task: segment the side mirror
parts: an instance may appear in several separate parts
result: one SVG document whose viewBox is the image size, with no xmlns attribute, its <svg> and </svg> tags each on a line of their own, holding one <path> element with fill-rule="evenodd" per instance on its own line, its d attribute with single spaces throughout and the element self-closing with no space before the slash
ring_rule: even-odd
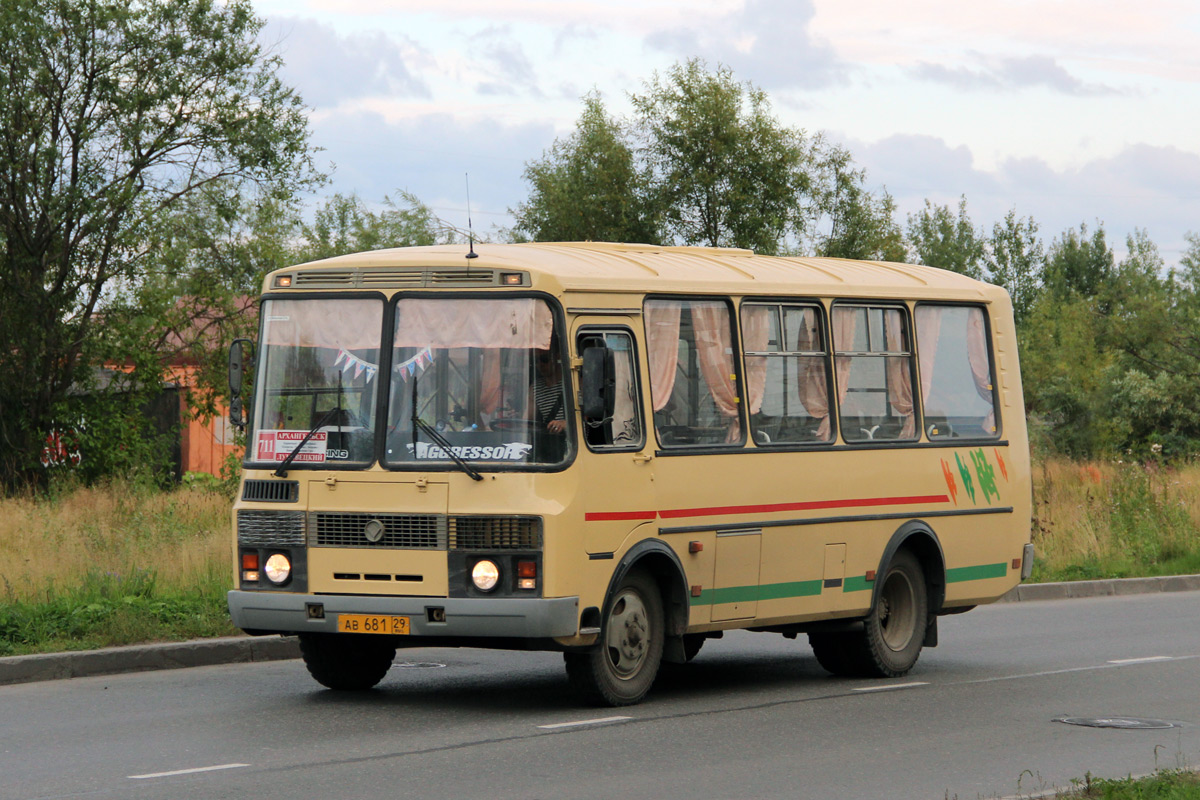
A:
<svg viewBox="0 0 1200 800">
<path fill-rule="evenodd" d="M 232 425 L 240 429 L 244 428 L 246 423 L 241 395 L 244 373 L 244 354 L 243 345 L 251 343 L 248 339 L 240 338 L 234 340 L 230 346 L 228 364 L 228 378 L 230 393 L 229 420 Z"/>
<path fill-rule="evenodd" d="M 583 419 L 595 422 L 607 419 L 612 416 L 615 405 L 615 358 L 612 350 L 606 347 L 591 347 L 582 351 L 583 361 L 580 379 L 580 390 Z"/>
</svg>

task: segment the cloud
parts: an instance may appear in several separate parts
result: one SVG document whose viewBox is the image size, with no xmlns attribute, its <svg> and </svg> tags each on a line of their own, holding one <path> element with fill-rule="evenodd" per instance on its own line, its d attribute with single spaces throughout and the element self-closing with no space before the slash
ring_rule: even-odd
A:
<svg viewBox="0 0 1200 800">
<path fill-rule="evenodd" d="M 484 30 L 470 37 L 472 44 L 470 54 L 482 62 L 480 71 L 488 75 L 489 79 L 479 82 L 475 87 L 481 95 L 515 95 L 523 91 L 536 96 L 542 96 L 533 66 L 508 26 L 490 26 Z"/>
<path fill-rule="evenodd" d="M 839 60 L 830 46 L 812 35 L 810 28 L 814 13 L 813 0 L 748 0 L 740 10 L 718 17 L 697 15 L 690 26 L 685 24 L 654 32 L 645 39 L 654 48 L 676 54 L 681 58 L 700 57 L 729 66 L 740 78 L 749 80 L 766 89 L 821 88 L 844 83 L 848 66 Z"/>
<path fill-rule="evenodd" d="M 1094 159 L 1076 168 L 1056 169 L 1040 158 L 1028 157 L 1005 160 L 993 171 L 977 170 L 968 147 L 952 147 L 937 137 L 897 135 L 870 144 L 845 142 L 859 164 L 867 169 L 868 186 L 885 186 L 897 201 L 899 221 L 922 208 L 925 198 L 935 203 L 954 206 L 961 194 L 966 196 L 973 223 L 988 230 L 1012 208 L 1021 216 L 1031 216 L 1040 225 L 1040 234 L 1047 244 L 1067 229 L 1098 220 L 1105 224 L 1111 242 L 1119 243 L 1136 228 L 1145 228 L 1171 264 L 1184 249 L 1183 233 L 1200 230 L 1200 153 L 1169 147 L 1140 144 L 1127 147 L 1112 156 Z"/>
<path fill-rule="evenodd" d="M 1088 84 L 1072 75 L 1054 59 L 1047 56 L 1007 57 L 983 57 L 976 54 L 975 60 L 984 62 L 983 68 L 952 67 L 921 61 L 909 71 L 915 78 L 948 85 L 967 91 L 982 90 L 1013 90 L 1031 88 L 1046 88 L 1066 94 L 1080 96 L 1100 96 L 1122 94 L 1119 90 L 1098 84 Z"/>
<path fill-rule="evenodd" d="M 321 156 L 335 163 L 334 185 L 337 192 L 354 192 L 371 204 L 403 188 L 434 208 L 436 214 L 460 226 L 466 228 L 466 177 L 468 173 L 476 232 L 512 224 L 507 209 L 517 205 L 528 194 L 522 175 L 525 161 L 539 156 L 554 140 L 555 132 L 550 122 L 507 124 L 490 117 L 463 118 L 442 112 L 391 120 L 368 109 L 328 115 L 313 124 L 313 142 L 326 148 Z"/>
<path fill-rule="evenodd" d="M 276 17 L 268 20 L 259 37 L 266 47 L 284 59 L 283 78 L 299 88 L 306 103 L 318 108 L 333 106 L 348 99 L 376 95 L 429 98 L 431 89 L 413 68 L 431 65 L 433 58 L 410 38 L 377 32 L 340 34 L 331 27 L 310 19 Z"/>
</svg>

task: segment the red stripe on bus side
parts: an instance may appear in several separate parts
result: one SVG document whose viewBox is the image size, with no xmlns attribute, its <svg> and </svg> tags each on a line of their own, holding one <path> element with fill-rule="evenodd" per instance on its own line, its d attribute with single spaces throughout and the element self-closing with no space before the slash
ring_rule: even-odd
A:
<svg viewBox="0 0 1200 800">
<path fill-rule="evenodd" d="M 672 519 L 695 517 L 772 513 L 776 512 L 871 507 L 895 505 L 909 505 L 949 503 L 948 495 L 927 495 L 922 496 L 870 498 L 717 507 L 677 509 L 658 511 L 601 512 L 585 513 L 585 521 L 653 520 L 657 518 Z"/>
<path fill-rule="evenodd" d="M 610 521 L 633 520 L 653 520 L 658 516 L 656 511 L 652 510 L 648 511 L 612 512 L 601 512 L 585 513 L 585 521 Z"/>
</svg>

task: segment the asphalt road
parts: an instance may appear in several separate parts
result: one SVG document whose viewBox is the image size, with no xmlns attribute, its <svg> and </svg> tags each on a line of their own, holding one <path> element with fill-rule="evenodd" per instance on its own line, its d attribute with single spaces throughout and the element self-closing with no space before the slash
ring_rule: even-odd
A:
<svg viewBox="0 0 1200 800">
<path fill-rule="evenodd" d="M 0 798 L 577 798 L 956 798 L 1028 796 L 1086 774 L 1117 777 L 1200 760 L 1200 591 L 1180 593 L 997 605 L 941 620 L 941 647 L 926 651 L 916 669 L 905 679 L 880 681 L 834 679 L 821 671 L 804 640 L 740 632 L 709 643 L 694 662 L 663 674 L 647 702 L 627 710 L 580 708 L 566 683 L 559 655 L 428 648 L 403 651 L 379 690 L 356 697 L 327 692 L 309 679 L 300 661 L 243 664 L 0 686 Z M 1146 718 L 1176 723 L 1176 728 L 1152 730 L 1075 727 L 1054 720 L 1061 717 Z"/>
</svg>

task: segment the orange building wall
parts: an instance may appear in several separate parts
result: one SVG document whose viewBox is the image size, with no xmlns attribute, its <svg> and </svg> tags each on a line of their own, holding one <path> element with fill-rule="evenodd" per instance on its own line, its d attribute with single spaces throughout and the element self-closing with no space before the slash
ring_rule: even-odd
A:
<svg viewBox="0 0 1200 800">
<path fill-rule="evenodd" d="M 226 457 L 231 453 L 241 454 L 242 447 L 235 445 L 234 430 L 228 421 L 228 408 L 218 403 L 218 414 L 209 420 L 193 417 L 187 404 L 187 391 L 180 391 L 180 399 L 181 472 L 205 472 L 219 477 Z M 194 368 L 186 366 L 177 366 L 172 369 L 169 377 L 183 388 L 192 386 L 195 372 Z"/>
</svg>

